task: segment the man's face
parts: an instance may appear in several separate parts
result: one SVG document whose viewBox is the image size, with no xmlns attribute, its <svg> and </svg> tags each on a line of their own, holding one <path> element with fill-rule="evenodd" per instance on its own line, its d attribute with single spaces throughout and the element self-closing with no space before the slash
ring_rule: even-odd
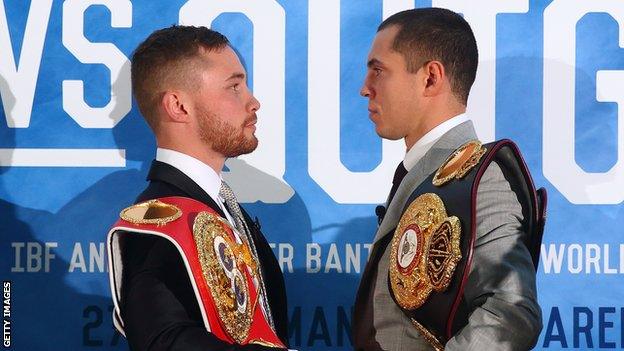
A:
<svg viewBox="0 0 624 351">
<path fill-rule="evenodd" d="M 418 80 L 424 79 L 421 69 L 416 73 L 407 72 L 407 67 L 404 57 L 399 53 L 392 50 L 393 41 L 399 29 L 399 26 L 391 26 L 378 32 L 373 42 L 367 61 L 368 68 L 366 77 L 360 92 L 361 95 L 369 99 L 368 109 L 370 118 L 375 124 L 377 133 L 380 137 L 393 140 L 400 139 L 418 129 L 421 111 L 422 99 L 418 94 Z"/>
<path fill-rule="evenodd" d="M 220 50 L 201 54 L 207 58 L 204 68 L 200 68 L 198 80 L 199 84 L 197 91 L 192 93 L 200 139 L 214 151 L 225 157 L 234 157 L 251 152 L 256 149 L 258 142 L 255 134 L 257 118 L 256 113 L 260 105 L 246 85 L 246 73 L 239 59 L 233 50 L 228 46 Z"/>
</svg>

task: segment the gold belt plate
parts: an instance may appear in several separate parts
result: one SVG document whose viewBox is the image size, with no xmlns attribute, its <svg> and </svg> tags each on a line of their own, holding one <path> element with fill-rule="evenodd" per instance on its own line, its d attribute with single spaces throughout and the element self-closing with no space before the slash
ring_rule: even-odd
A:
<svg viewBox="0 0 624 351">
<path fill-rule="evenodd" d="M 473 168 L 478 164 L 480 160 L 487 150 L 478 140 L 472 140 L 461 146 L 450 155 L 440 167 L 437 171 L 432 181 L 433 185 L 437 186 L 441 186 L 454 179 L 462 179 Z"/>
<path fill-rule="evenodd" d="M 229 235 L 224 226 L 228 225 L 219 217 L 207 212 L 200 212 L 195 220 L 193 227 L 193 234 L 196 244 L 203 276 L 207 283 L 221 321 L 226 333 L 232 337 L 237 343 L 242 344 L 248 337 L 251 326 L 253 314 L 255 307 L 255 301 L 250 301 L 250 289 L 245 273 L 245 269 L 253 275 L 252 269 L 256 268 L 255 261 L 253 267 L 248 264 L 250 259 L 249 250 L 246 243 L 238 244 Z"/>
<path fill-rule="evenodd" d="M 120 212 L 120 218 L 128 222 L 135 224 L 148 224 L 162 226 L 168 223 L 176 220 L 182 216 L 182 211 L 176 206 L 162 202 L 157 199 L 153 199 L 127 207 Z"/>
<path fill-rule="evenodd" d="M 413 310 L 423 305 L 433 291 L 440 292 L 446 290 L 451 281 L 456 267 L 462 257 L 460 247 L 461 224 L 459 218 L 447 215 L 445 207 L 439 196 L 433 193 L 426 193 L 416 198 L 409 206 L 402 216 L 394 233 L 391 247 L 389 271 L 390 284 L 396 300 L 400 307 L 407 310 Z"/>
</svg>

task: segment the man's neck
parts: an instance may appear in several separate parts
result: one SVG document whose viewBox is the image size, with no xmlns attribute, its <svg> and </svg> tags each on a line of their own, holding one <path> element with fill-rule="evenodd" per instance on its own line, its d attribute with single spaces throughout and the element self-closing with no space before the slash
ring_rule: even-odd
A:
<svg viewBox="0 0 624 351">
<path fill-rule="evenodd" d="M 212 168 L 217 174 L 221 174 L 226 158 L 216 153 L 209 149 L 204 145 L 200 146 L 184 145 L 177 144 L 173 143 L 162 142 L 158 141 L 157 144 L 158 148 L 162 148 L 171 150 L 179 152 L 194 158 L 202 162 Z"/>
<path fill-rule="evenodd" d="M 467 114 L 460 114 L 449 119 L 435 127 L 418 140 L 411 148 L 407 150 L 403 163 L 405 168 L 409 170 L 415 166 L 418 162 L 439 139 L 452 129 L 465 122 L 469 121 Z"/>
<path fill-rule="evenodd" d="M 446 108 L 442 111 L 431 111 L 425 114 L 424 120 L 420 128 L 412 133 L 407 135 L 404 140 L 406 145 L 406 150 L 409 151 L 412 147 L 415 144 L 424 136 L 435 128 L 454 117 L 466 112 L 466 106 L 462 105 L 454 105 L 453 108 Z"/>
</svg>

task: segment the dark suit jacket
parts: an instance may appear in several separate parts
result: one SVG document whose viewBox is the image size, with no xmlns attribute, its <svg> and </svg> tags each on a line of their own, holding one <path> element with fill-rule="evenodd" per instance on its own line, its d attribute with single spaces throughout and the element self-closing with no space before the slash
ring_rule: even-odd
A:
<svg viewBox="0 0 624 351">
<path fill-rule="evenodd" d="M 166 240 L 155 236 L 139 235 L 126 236 L 121 246 L 125 259 L 124 265 L 125 269 L 121 299 L 121 311 L 127 338 L 132 350 L 271 350 L 271 348 L 255 345 L 232 345 L 218 339 L 206 330 L 187 272 L 177 249 Z M 268 243 L 255 223 L 244 213 L 251 235 L 256 247 L 266 287 L 268 298 L 278 336 L 287 345 L 287 309 L 285 288 L 282 274 L 277 261 Z M 204 203 L 224 217 L 223 211 L 205 191 L 177 168 L 163 162 L 153 161 L 147 178 L 150 182 L 148 186 L 137 198 L 137 203 L 151 199 L 170 196 L 179 196 L 188 197 Z"/>
</svg>

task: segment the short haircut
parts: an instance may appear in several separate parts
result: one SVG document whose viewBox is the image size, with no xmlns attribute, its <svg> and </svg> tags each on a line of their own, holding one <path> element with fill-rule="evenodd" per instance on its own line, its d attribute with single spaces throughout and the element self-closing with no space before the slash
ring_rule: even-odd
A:
<svg viewBox="0 0 624 351">
<path fill-rule="evenodd" d="M 198 63 L 193 61 L 199 58 L 201 52 L 219 51 L 230 43 L 224 35 L 205 27 L 185 26 L 173 25 L 173 26 L 155 31 L 146 38 L 135 50 L 132 56 L 131 71 L 132 91 L 140 111 L 152 129 L 156 130 L 158 124 L 157 113 L 159 104 L 165 90 L 172 86 L 176 87 L 191 83 L 194 77 L 193 70 Z"/>
<path fill-rule="evenodd" d="M 380 31 L 391 26 L 399 26 L 399 30 L 396 35 L 392 46 L 393 50 L 403 55 L 409 72 L 415 73 L 427 62 L 434 60 L 439 61 L 443 64 L 450 81 L 452 92 L 466 105 L 471 86 L 475 79 L 478 62 L 478 52 L 475 37 L 469 25 L 464 18 L 451 10 L 439 8 L 418 8 L 404 11 L 394 14 L 381 23 L 377 30 Z"/>
</svg>

